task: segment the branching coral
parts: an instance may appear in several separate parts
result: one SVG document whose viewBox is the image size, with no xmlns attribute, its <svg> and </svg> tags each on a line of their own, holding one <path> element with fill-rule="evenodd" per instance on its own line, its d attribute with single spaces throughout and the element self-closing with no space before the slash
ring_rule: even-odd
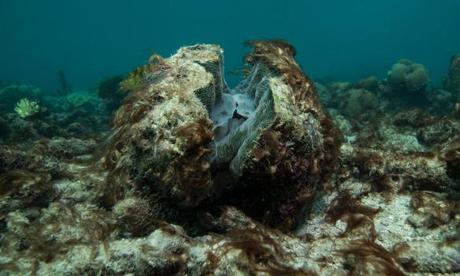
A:
<svg viewBox="0 0 460 276">
<path fill-rule="evenodd" d="M 16 104 L 15 111 L 19 116 L 20 117 L 24 119 L 32 116 L 40 112 L 40 107 L 38 103 L 34 101 L 30 101 L 29 99 L 25 98 L 23 98 Z"/>
</svg>

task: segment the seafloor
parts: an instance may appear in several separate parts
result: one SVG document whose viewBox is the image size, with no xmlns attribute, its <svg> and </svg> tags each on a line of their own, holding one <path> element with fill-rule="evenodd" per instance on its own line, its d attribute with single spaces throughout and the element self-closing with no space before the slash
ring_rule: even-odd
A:
<svg viewBox="0 0 460 276">
<path fill-rule="evenodd" d="M 246 56 L 242 83 L 230 89 L 223 78 L 223 51 L 218 45 L 196 45 L 182 48 L 170 58 L 154 57 L 126 77 L 116 77 L 102 81 L 97 91 L 72 91 L 61 74 L 64 86 L 53 96 L 32 86 L 0 84 L 0 275 L 406 275 L 460 274 L 460 55 L 452 58 L 442 87 L 433 87 L 425 66 L 408 60 L 397 61 L 384 80 L 370 77 L 355 83 L 328 81 L 310 82 L 295 61 L 295 49 L 284 41 L 251 41 L 252 51 Z"/>
</svg>

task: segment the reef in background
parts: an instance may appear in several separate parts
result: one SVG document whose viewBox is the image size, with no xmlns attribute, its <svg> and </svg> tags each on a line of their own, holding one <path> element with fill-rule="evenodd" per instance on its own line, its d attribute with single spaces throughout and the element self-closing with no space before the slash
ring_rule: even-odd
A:
<svg viewBox="0 0 460 276">
<path fill-rule="evenodd" d="M 295 49 L 284 41 L 253 41 L 246 62 L 249 69 L 246 78 L 233 90 L 227 86 L 223 77 L 223 51 L 218 45 L 198 45 L 182 48 L 170 58 L 153 57 L 122 81 L 118 77 L 102 82 L 98 93 L 83 91 L 46 99 L 36 89 L 7 86 L 0 90 L 4 113 L 0 114 L 0 139 L 5 142 L 0 148 L 0 270 L 14 274 L 61 275 L 91 274 L 114 275 L 133 273 L 139 275 L 247 275 L 349 275 L 401 275 L 413 273 L 460 273 L 460 173 L 460 122 L 454 107 L 460 96 L 455 84 L 460 72 L 454 57 L 443 89 L 430 89 L 428 72 L 422 65 L 403 60 L 394 65 L 385 81 L 371 77 L 356 83 L 312 83 L 302 72 L 294 59 Z M 14 112 L 14 106 L 23 98 L 38 102 L 40 110 L 23 118 Z M 131 91 L 114 116 L 113 131 L 108 133 L 107 123 L 112 111 L 123 98 L 123 90 Z M 83 127 L 69 127 L 75 123 Z"/>
</svg>

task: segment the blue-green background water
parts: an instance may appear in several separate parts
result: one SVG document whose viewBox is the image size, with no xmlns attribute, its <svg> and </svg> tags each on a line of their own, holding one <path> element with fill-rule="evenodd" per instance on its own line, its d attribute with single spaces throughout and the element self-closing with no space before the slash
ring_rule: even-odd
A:
<svg viewBox="0 0 460 276">
<path fill-rule="evenodd" d="M 347 0 L 333 0 L 313 1 L 309 0 L 259 1 L 228 0 L 178 1 L 168 0 L 158 1 L 136 0 L 131 1 L 113 0 L 90 1 L 86 0 L 0 0 L 0 80 L 34 84 L 49 90 L 56 89 L 57 83 L 56 71 L 63 69 L 74 88 L 87 88 L 96 86 L 101 79 L 116 74 L 125 73 L 143 63 L 152 52 L 169 55 L 182 45 L 197 43 L 217 43 L 222 45 L 226 52 L 226 70 L 238 69 L 246 50 L 241 43 L 249 39 L 284 38 L 294 44 L 298 51 L 298 59 L 306 72 L 315 78 L 343 80 L 353 80 L 370 75 L 385 76 L 386 72 L 395 61 L 401 58 L 410 58 L 427 66 L 435 84 L 440 82 L 446 72 L 450 56 L 460 51 L 460 0 L 385 0 L 377 1 Z"/>
</svg>

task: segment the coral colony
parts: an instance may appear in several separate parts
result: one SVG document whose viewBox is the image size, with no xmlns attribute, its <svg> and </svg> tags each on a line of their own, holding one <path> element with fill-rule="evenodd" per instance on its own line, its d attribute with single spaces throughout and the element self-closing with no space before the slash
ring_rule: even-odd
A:
<svg viewBox="0 0 460 276">
<path fill-rule="evenodd" d="M 423 65 L 407 60 L 398 61 L 383 80 L 371 76 L 355 83 L 337 82 L 313 82 L 304 74 L 295 60 L 296 50 L 287 41 L 250 41 L 251 52 L 245 57 L 245 78 L 232 89 L 224 79 L 223 49 L 217 45 L 200 44 L 181 48 L 168 59 L 154 54 L 148 62 L 125 77 L 117 76 L 103 80 L 96 91 L 73 91 L 60 71 L 61 93 L 50 96 L 31 86 L 3 85 L 0 90 L 0 275 L 388 275 L 460 273 L 460 56 L 453 56 L 443 87 L 431 88 L 428 70 Z"/>
</svg>

